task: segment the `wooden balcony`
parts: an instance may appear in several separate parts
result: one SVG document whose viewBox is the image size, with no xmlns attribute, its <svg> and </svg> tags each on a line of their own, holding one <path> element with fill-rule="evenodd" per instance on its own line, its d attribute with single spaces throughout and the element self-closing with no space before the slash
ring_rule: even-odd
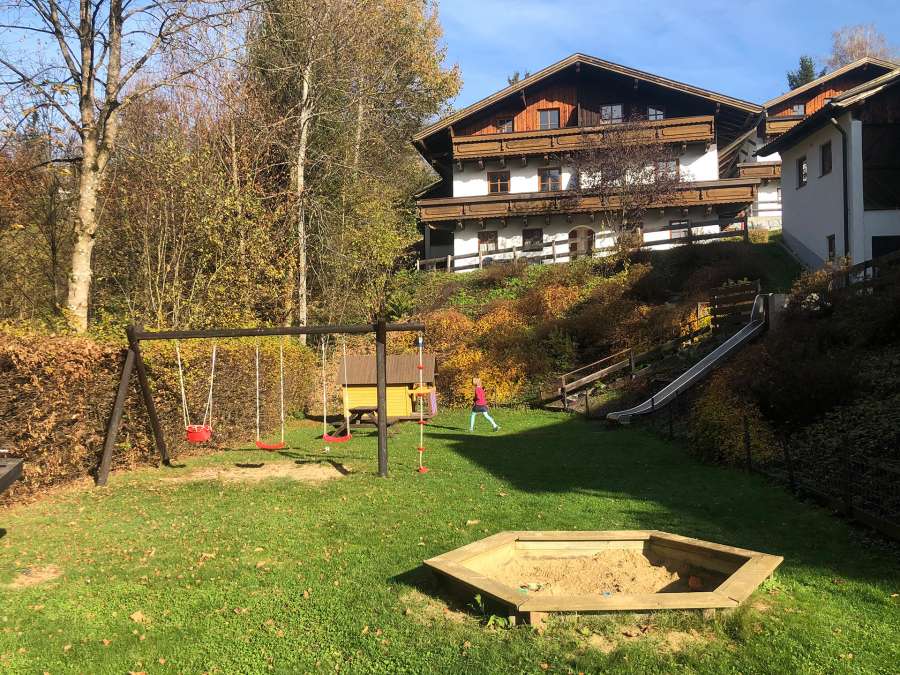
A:
<svg viewBox="0 0 900 675">
<path fill-rule="evenodd" d="M 781 162 L 751 162 L 747 163 L 738 163 L 739 176 L 742 178 L 759 178 L 764 180 L 771 179 L 780 179 L 781 175 Z"/>
<path fill-rule="evenodd" d="M 768 138 L 780 135 L 788 131 L 805 119 L 803 115 L 792 115 L 790 116 L 774 116 L 766 118 L 766 124 L 765 129 L 766 137 Z"/>
<path fill-rule="evenodd" d="M 453 158 L 457 161 L 472 159 L 500 158 L 573 152 L 592 147 L 602 146 L 604 138 L 616 125 L 595 127 L 569 127 L 552 130 L 461 136 L 453 136 Z M 632 131 L 635 142 L 691 143 L 696 142 L 713 143 L 715 138 L 714 116 L 695 116 L 643 122 L 640 127 Z"/>
<path fill-rule="evenodd" d="M 600 212 L 620 208 L 620 200 L 592 195 L 580 195 L 567 191 L 558 192 L 512 193 L 470 197 L 421 199 L 417 203 L 419 221 L 429 223 L 497 218 L 521 217 Z M 678 187 L 677 193 L 663 203 L 653 205 L 653 208 L 753 203 L 760 182 L 760 178 L 733 178 L 719 180 L 684 183 Z"/>
</svg>

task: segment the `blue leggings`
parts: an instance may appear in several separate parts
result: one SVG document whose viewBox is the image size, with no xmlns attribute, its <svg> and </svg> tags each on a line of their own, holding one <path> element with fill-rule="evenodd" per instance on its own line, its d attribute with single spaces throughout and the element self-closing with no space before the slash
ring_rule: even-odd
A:
<svg viewBox="0 0 900 675">
<path fill-rule="evenodd" d="M 487 411 L 484 411 L 480 413 L 491 423 L 492 427 L 497 427 L 497 424 Z M 479 413 L 475 412 L 472 412 L 470 418 L 470 431 L 473 431 L 475 423 L 476 417 Z"/>
</svg>

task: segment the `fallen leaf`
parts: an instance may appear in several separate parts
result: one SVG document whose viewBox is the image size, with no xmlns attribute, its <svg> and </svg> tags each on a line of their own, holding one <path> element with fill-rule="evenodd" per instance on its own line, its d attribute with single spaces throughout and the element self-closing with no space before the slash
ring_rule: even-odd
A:
<svg viewBox="0 0 900 675">
<path fill-rule="evenodd" d="M 480 523 L 480 520 L 476 519 L 471 519 L 466 521 L 466 526 L 471 526 L 476 525 Z"/>
<path fill-rule="evenodd" d="M 365 625 L 361 633 L 363 635 L 365 635 L 369 633 L 369 626 L 367 625 Z"/>
<path fill-rule="evenodd" d="M 67 652 L 71 650 L 72 646 L 71 644 L 66 644 L 68 645 L 64 645 L 63 650 L 65 652 Z"/>
<path fill-rule="evenodd" d="M 131 614 L 129 618 L 136 623 L 142 624 L 149 623 L 149 619 L 139 610 Z"/>
<path fill-rule="evenodd" d="M 101 641 L 104 647 L 108 647 L 111 643 L 111 640 L 107 639 L 104 639 Z"/>
</svg>

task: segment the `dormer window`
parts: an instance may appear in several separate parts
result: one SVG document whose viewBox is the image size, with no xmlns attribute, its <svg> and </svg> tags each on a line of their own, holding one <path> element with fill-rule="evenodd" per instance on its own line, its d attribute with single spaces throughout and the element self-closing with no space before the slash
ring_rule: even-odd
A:
<svg viewBox="0 0 900 675">
<path fill-rule="evenodd" d="M 662 108 L 653 106 L 648 106 L 647 111 L 647 119 L 651 121 L 662 120 L 664 119 L 664 111 Z"/>
<path fill-rule="evenodd" d="M 551 130 L 560 128 L 560 110 L 557 108 L 539 110 L 539 128 L 542 130 Z"/>
<path fill-rule="evenodd" d="M 806 107 L 804 103 L 793 104 L 792 111 L 792 115 L 803 116 L 806 114 Z"/>
<path fill-rule="evenodd" d="M 514 117 L 501 117 L 496 119 L 496 127 L 497 133 L 513 133 L 515 129 L 514 128 Z"/>
<path fill-rule="evenodd" d="M 622 104 L 608 104 L 601 106 L 601 118 L 603 122 L 610 123 L 617 123 L 622 122 L 623 116 L 623 108 Z"/>
</svg>

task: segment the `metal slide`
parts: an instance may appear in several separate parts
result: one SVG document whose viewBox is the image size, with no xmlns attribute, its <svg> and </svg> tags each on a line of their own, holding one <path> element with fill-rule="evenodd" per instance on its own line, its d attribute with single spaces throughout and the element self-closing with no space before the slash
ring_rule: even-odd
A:
<svg viewBox="0 0 900 675">
<path fill-rule="evenodd" d="M 734 335 L 668 385 L 646 401 L 630 409 L 609 413 L 606 419 L 629 425 L 632 417 L 650 413 L 674 401 L 677 396 L 698 382 L 722 361 L 765 330 L 767 324 L 765 296 L 757 294 L 752 309 L 749 323 Z"/>
</svg>

